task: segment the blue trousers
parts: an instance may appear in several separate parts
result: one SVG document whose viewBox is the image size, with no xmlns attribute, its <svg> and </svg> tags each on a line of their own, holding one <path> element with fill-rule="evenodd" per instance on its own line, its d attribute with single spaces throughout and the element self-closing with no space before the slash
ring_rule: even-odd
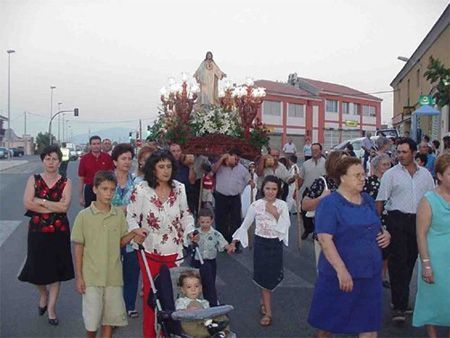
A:
<svg viewBox="0 0 450 338">
<path fill-rule="evenodd" d="M 123 269 L 123 282 L 124 280 L 123 292 L 126 309 L 127 312 L 135 309 L 136 299 L 139 281 L 140 270 L 138 261 L 135 250 L 131 252 L 127 252 L 125 247 L 121 249 Z"/>
</svg>

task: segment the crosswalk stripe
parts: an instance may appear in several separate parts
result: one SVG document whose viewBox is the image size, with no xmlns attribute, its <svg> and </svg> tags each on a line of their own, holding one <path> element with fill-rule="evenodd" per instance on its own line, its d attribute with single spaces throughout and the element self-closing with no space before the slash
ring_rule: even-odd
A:
<svg viewBox="0 0 450 338">
<path fill-rule="evenodd" d="M 0 248 L 3 244 L 14 231 L 22 222 L 22 221 L 2 220 L 0 220 Z"/>
</svg>

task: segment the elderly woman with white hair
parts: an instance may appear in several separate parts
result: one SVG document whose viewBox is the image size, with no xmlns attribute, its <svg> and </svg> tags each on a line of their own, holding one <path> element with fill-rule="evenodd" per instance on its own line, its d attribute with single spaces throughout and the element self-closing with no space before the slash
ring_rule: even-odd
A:
<svg viewBox="0 0 450 338">
<path fill-rule="evenodd" d="M 373 158 L 371 162 L 371 171 L 372 175 L 366 178 L 365 185 L 363 191 L 369 194 L 375 201 L 377 196 L 383 174 L 392 167 L 391 159 L 389 155 L 384 153 Z M 390 288 L 390 284 L 387 277 L 387 270 L 388 248 L 382 250 L 383 256 L 383 269 L 382 273 L 383 283 L 383 287 Z M 382 225 L 386 230 L 386 220 L 387 212 L 384 210 L 382 215 L 380 216 Z"/>
</svg>

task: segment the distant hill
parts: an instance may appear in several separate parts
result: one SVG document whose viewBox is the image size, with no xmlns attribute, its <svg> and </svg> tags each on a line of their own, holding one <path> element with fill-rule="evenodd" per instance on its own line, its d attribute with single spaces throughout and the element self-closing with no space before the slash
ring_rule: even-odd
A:
<svg viewBox="0 0 450 338">
<path fill-rule="evenodd" d="M 89 134 L 89 133 L 74 135 L 72 138 L 72 142 L 78 144 L 84 144 L 88 143 L 89 137 L 94 135 L 98 135 L 102 138 L 108 138 L 115 142 L 121 143 L 128 142 L 130 129 L 129 128 L 115 127 L 117 128 L 112 128 L 94 131 Z"/>
</svg>

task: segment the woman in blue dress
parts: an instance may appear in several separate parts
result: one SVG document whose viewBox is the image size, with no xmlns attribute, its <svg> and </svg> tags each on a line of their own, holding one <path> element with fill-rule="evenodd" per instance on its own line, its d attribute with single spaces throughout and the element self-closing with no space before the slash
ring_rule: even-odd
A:
<svg viewBox="0 0 450 338">
<path fill-rule="evenodd" d="M 328 337 L 333 333 L 357 334 L 361 337 L 376 337 L 381 326 L 382 302 L 382 284 L 381 275 L 382 263 L 381 248 L 388 246 L 390 241 L 390 234 L 382 229 L 380 219 L 376 211 L 373 199 L 367 194 L 362 192 L 365 182 L 365 172 L 359 159 L 352 157 L 345 157 L 338 161 L 336 168 L 336 178 L 339 189 L 320 201 L 315 217 L 316 230 L 322 249 L 319 259 L 318 274 L 308 320 L 310 324 L 318 329 L 317 337 Z"/>
<path fill-rule="evenodd" d="M 418 287 L 413 318 L 413 326 L 426 326 L 429 338 L 437 337 L 436 326 L 445 326 L 450 327 L 450 215 L 450 154 L 443 154 L 438 157 L 435 166 L 435 172 L 437 176 L 438 186 L 434 191 L 427 192 L 420 202 L 417 215 L 417 238 L 420 260 L 418 274 Z"/>
</svg>

